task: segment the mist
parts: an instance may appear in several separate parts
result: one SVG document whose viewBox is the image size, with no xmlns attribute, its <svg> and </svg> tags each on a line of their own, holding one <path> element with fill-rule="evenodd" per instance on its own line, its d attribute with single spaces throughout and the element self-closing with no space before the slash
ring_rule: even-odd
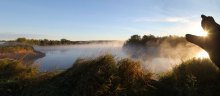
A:
<svg viewBox="0 0 220 96">
<path fill-rule="evenodd" d="M 83 59 L 93 59 L 99 56 L 107 54 L 111 54 L 118 60 L 125 58 L 127 58 L 140 61 L 144 69 L 150 71 L 154 73 L 161 73 L 166 72 L 170 70 L 177 65 L 184 61 L 194 57 L 202 49 L 190 43 L 181 43 L 176 45 L 178 46 L 173 46 L 172 42 L 166 41 L 165 41 L 159 44 L 159 46 L 154 46 L 157 45 L 155 42 L 147 42 L 147 46 L 143 47 L 139 46 L 128 46 L 133 49 L 131 50 L 127 50 L 124 46 L 125 42 L 123 41 L 112 41 L 110 42 L 92 43 L 86 44 L 82 44 L 55 46 L 35 46 L 34 48 L 39 51 L 46 53 L 46 56 L 36 61 L 36 63 L 39 63 L 41 72 L 42 71 L 48 71 L 59 70 L 59 69 L 63 70 L 68 68 L 72 66 L 72 65 L 76 60 L 80 58 Z"/>
<path fill-rule="evenodd" d="M 187 45 L 182 44 L 178 44 L 178 46 L 174 47 L 168 42 L 164 42 L 158 47 L 160 48 L 155 48 L 148 51 L 149 52 L 150 52 L 155 55 L 151 55 L 151 56 L 146 53 L 146 56 L 151 58 L 149 59 L 142 59 L 144 63 L 144 67 L 150 70 L 154 73 L 159 73 L 169 71 L 174 67 L 177 65 L 178 65 L 185 61 L 195 57 L 197 53 L 201 51 L 202 49 L 190 43 L 185 44 Z M 153 51 L 154 53 L 151 52 Z M 158 52 L 155 52 L 156 51 Z"/>
<path fill-rule="evenodd" d="M 143 44 L 129 44 L 130 41 L 127 41 L 127 44 L 125 44 L 124 50 L 123 50 L 129 58 L 133 58 L 132 59 L 141 61 L 141 63 L 145 70 L 147 70 L 157 74 L 158 72 L 158 74 L 170 71 L 175 67 L 185 61 L 196 57 L 197 54 L 203 50 L 197 46 L 191 43 L 187 42 L 184 38 L 180 37 L 168 37 L 167 39 L 163 39 L 159 38 L 159 40 L 153 41 L 155 40 L 151 40 L 151 39 Z M 174 40 L 171 39 L 182 39 L 177 42 Z"/>
<path fill-rule="evenodd" d="M 42 58 L 37 60 L 35 63 L 37 63 L 39 66 L 41 71 L 48 71 L 61 70 L 65 70 L 73 65 L 76 60 L 79 59 L 94 59 L 100 56 L 107 54 L 111 54 L 116 58 L 120 59 L 125 58 L 127 58 L 127 55 L 122 51 L 122 47 L 124 43 L 123 41 L 114 41 L 110 42 L 93 43 L 85 44 L 81 44 L 67 45 L 49 46 L 34 46 L 35 49 L 42 52 L 46 54 L 46 56 Z"/>
</svg>

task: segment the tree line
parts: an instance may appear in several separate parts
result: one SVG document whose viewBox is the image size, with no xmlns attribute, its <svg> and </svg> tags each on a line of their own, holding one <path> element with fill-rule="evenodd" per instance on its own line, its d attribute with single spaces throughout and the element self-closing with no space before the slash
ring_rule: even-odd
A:
<svg viewBox="0 0 220 96">
<path fill-rule="evenodd" d="M 41 39 L 28 39 L 23 37 L 21 38 L 17 38 L 16 40 L 12 41 L 9 42 L 13 42 L 25 44 L 36 45 L 45 46 L 60 45 L 66 45 L 81 44 L 85 44 L 96 43 L 100 43 L 111 42 L 114 40 L 99 40 L 93 41 L 95 40 L 87 41 L 72 41 L 64 38 L 59 40 L 55 40 Z"/>
<path fill-rule="evenodd" d="M 60 44 L 64 45 L 77 43 L 66 39 L 56 40 L 41 39 L 40 40 L 34 39 L 20 38 L 18 38 L 14 41 L 20 43 L 24 43 L 34 45 L 39 45 L 43 46 L 48 45 L 62 45 Z"/>
<path fill-rule="evenodd" d="M 124 47 L 135 45 L 136 46 L 147 46 L 149 42 L 150 43 L 153 43 L 157 45 L 159 45 L 164 42 L 168 42 L 171 43 L 172 46 L 175 46 L 181 43 L 188 43 L 185 39 L 184 37 L 176 36 L 172 35 L 160 37 L 155 36 L 150 34 L 151 35 L 145 35 L 141 37 L 140 35 L 133 35 L 124 43 Z"/>
</svg>

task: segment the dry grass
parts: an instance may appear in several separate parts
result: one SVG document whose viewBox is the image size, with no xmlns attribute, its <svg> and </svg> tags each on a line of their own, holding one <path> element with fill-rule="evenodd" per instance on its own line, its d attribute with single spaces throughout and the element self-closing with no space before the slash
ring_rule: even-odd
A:
<svg viewBox="0 0 220 96">
<path fill-rule="evenodd" d="M 31 67 L 23 65 L 21 62 L 12 60 L 4 59 L 6 60 L 0 60 L 0 92 L 2 96 L 218 96 L 220 91 L 220 73 L 219 69 L 207 59 L 194 59 L 184 62 L 175 68 L 170 73 L 165 75 L 158 80 L 160 81 L 155 81 L 151 79 L 152 73 L 142 69 L 139 62 L 128 59 L 124 59 L 116 61 L 112 55 L 105 55 L 99 57 L 95 59 L 79 59 L 74 63 L 72 67 L 65 71 L 60 73 L 38 73 L 36 68 Z"/>
<path fill-rule="evenodd" d="M 161 95 L 159 96 L 168 96 L 166 95 L 173 96 L 218 96 L 220 93 L 220 70 L 208 59 L 194 59 L 184 62 L 180 65 L 173 69 L 173 72 L 168 74 L 161 78 L 159 82 L 161 83 L 160 88 L 157 92 Z"/>
</svg>

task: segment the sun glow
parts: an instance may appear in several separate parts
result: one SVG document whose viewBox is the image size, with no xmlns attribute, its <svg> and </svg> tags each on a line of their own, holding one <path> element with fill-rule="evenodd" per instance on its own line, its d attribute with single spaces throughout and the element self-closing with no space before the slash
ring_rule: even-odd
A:
<svg viewBox="0 0 220 96">
<path fill-rule="evenodd" d="M 201 28 L 196 27 L 192 34 L 199 36 L 207 36 L 208 34 L 209 33 L 205 31 Z"/>
<path fill-rule="evenodd" d="M 196 58 L 209 58 L 209 54 L 205 51 L 203 50 L 199 52 L 196 56 Z"/>
<path fill-rule="evenodd" d="M 190 34 L 200 36 L 206 36 L 209 34 L 207 33 L 209 32 L 205 31 L 204 30 L 199 24 L 200 21 L 199 21 L 197 22 L 196 22 L 189 24 L 189 29 L 188 29 Z"/>
<path fill-rule="evenodd" d="M 208 34 L 208 33 L 204 31 L 202 31 L 198 32 L 192 33 L 198 36 L 207 36 Z"/>
</svg>

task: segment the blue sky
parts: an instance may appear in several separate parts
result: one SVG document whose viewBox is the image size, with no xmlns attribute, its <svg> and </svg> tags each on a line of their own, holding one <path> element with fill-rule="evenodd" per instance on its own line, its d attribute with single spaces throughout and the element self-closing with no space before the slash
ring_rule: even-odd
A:
<svg viewBox="0 0 220 96">
<path fill-rule="evenodd" d="M 131 35 L 136 34 L 142 35 L 147 34 L 152 34 L 157 36 L 172 35 L 178 35 L 183 36 L 187 33 L 192 33 L 196 31 L 201 31 L 200 26 L 200 15 L 203 14 L 213 16 L 220 24 L 220 5 L 220 0 L 0 0 L 0 40 L 5 39 L 14 39 L 18 37 L 23 37 L 41 39 L 45 38 L 50 39 L 54 39 L 58 40 L 64 38 L 71 40 L 124 40 L 128 39 Z"/>
</svg>

